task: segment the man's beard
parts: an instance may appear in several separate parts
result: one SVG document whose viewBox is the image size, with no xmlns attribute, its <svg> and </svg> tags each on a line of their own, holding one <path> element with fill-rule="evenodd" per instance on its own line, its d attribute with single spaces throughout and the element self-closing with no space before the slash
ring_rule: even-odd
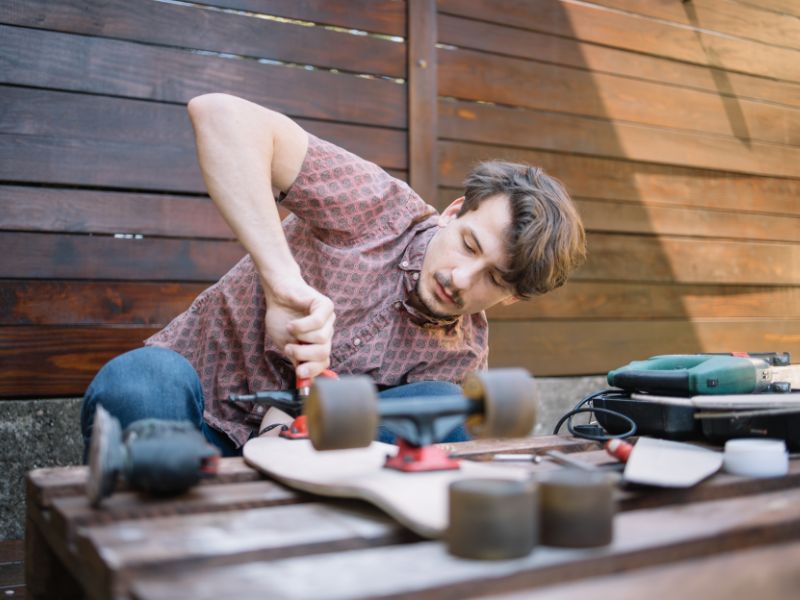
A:
<svg viewBox="0 0 800 600">
<path fill-rule="evenodd" d="M 416 295 L 422 308 L 431 316 L 438 319 L 445 319 L 452 318 L 459 313 L 448 313 L 437 311 L 425 297 L 422 291 L 422 276 L 418 280 L 416 288 Z M 444 288 L 446 292 L 450 293 L 454 304 L 459 307 L 463 306 L 463 302 L 458 294 L 453 294 L 450 290 L 451 280 L 445 276 L 439 273 L 434 273 L 434 278 L 436 282 Z M 430 293 L 435 299 L 435 291 Z"/>
</svg>

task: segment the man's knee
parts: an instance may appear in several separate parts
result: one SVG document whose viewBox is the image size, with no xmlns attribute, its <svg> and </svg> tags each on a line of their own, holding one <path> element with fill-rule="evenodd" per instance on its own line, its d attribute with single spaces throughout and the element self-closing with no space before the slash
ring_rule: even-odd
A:
<svg viewBox="0 0 800 600">
<path fill-rule="evenodd" d="M 82 406 L 82 425 L 86 436 L 97 405 L 101 405 L 120 421 L 123 427 L 140 418 L 190 419 L 199 426 L 202 418 L 202 394 L 198 377 L 190 363 L 181 354 L 162 348 L 146 347 L 137 349 L 116 357 L 103 366 L 87 389 Z"/>
</svg>

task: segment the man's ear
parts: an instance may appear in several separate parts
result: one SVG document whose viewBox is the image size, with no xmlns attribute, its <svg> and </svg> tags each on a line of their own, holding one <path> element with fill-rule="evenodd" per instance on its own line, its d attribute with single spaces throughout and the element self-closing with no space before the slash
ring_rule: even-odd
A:
<svg viewBox="0 0 800 600">
<path fill-rule="evenodd" d="M 460 211 L 464 201 L 464 196 L 458 198 L 452 202 L 440 213 L 438 222 L 440 226 L 445 226 L 455 219 Z"/>
<path fill-rule="evenodd" d="M 514 304 L 521 300 L 519 298 L 515 296 L 509 296 L 511 297 L 505 299 L 501 301 L 501 305 L 505 306 L 509 306 Z"/>
</svg>

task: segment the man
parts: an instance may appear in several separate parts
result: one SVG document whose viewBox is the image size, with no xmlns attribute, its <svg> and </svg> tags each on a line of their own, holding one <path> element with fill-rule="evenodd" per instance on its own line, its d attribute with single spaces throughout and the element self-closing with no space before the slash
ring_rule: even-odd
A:
<svg viewBox="0 0 800 600">
<path fill-rule="evenodd" d="M 142 417 L 190 419 L 226 454 L 234 454 L 258 429 L 264 417 L 263 406 L 236 406 L 223 402 L 229 394 L 294 387 L 295 377 L 313 378 L 330 366 L 340 374 L 367 374 L 390 397 L 450 393 L 468 372 L 487 367 L 488 330 L 483 310 L 499 303 L 509 303 L 559 287 L 585 256 L 585 239 L 580 219 L 561 185 L 537 168 L 498 162 L 485 163 L 468 176 L 465 195 L 438 214 L 407 186 L 374 165 L 309 134 L 285 116 L 228 94 L 209 94 L 192 99 L 188 107 L 196 137 L 198 156 L 209 194 L 249 254 L 162 331 L 145 341 L 147 347 L 119 356 L 104 367 L 86 392 L 82 415 L 83 436 L 88 445 L 94 410 L 98 401 L 125 424 Z M 292 215 L 281 223 L 272 189 L 281 191 L 278 200 Z"/>
</svg>

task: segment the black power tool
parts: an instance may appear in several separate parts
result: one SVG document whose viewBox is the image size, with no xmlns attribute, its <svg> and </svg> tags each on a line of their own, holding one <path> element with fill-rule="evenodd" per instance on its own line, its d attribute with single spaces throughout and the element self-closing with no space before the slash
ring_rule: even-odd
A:
<svg viewBox="0 0 800 600">
<path fill-rule="evenodd" d="M 87 483 L 87 492 L 91 505 L 97 507 L 104 498 L 112 494 L 119 480 L 123 479 L 131 488 L 157 495 L 172 495 L 182 493 L 197 483 L 201 478 L 211 476 L 217 472 L 220 450 L 206 441 L 203 435 L 189 421 L 174 421 L 155 419 L 144 419 L 130 424 L 123 432 L 119 421 L 102 408 L 98 406 L 95 416 L 89 456 L 89 477 Z"/>
</svg>

